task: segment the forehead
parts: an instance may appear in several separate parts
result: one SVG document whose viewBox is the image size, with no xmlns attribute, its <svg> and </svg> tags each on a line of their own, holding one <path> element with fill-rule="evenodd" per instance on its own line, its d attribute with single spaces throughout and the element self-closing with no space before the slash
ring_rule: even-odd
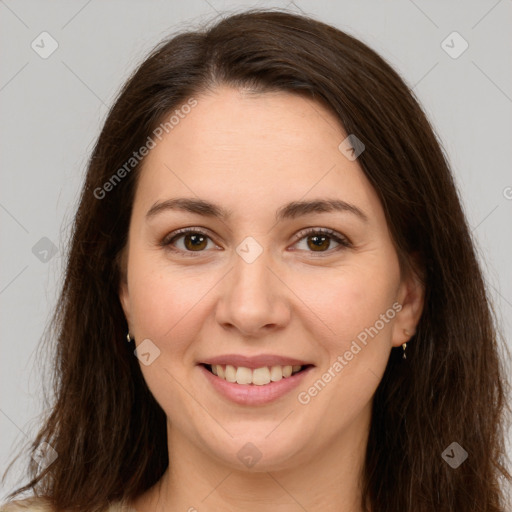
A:
<svg viewBox="0 0 512 512">
<path fill-rule="evenodd" d="M 168 142 L 175 147 L 179 146 L 184 152 L 188 149 L 194 150 L 194 156 L 201 157 L 203 148 L 221 154 L 244 157 L 257 155 L 259 160 L 264 160 L 267 153 L 280 154 L 284 151 L 286 157 L 291 158 L 294 153 L 315 152 L 317 157 L 329 148 L 336 148 L 346 135 L 336 117 L 320 104 L 302 96 L 284 92 L 254 93 L 223 87 L 207 95 L 196 97 L 197 104 L 172 130 L 172 137 L 168 137 Z M 260 153 L 259 149 L 265 149 L 265 153 Z"/>
<path fill-rule="evenodd" d="M 356 160 L 351 162 L 338 147 L 347 136 L 338 119 L 322 105 L 302 96 L 283 92 L 252 94 L 224 86 L 212 93 L 195 97 L 197 104 L 166 134 L 149 153 L 143 164 L 137 194 L 146 202 L 176 196 L 198 196 L 233 205 L 234 211 L 239 206 L 248 204 L 269 206 L 275 202 L 275 210 L 286 200 L 297 200 L 307 196 L 327 195 L 359 202 L 364 210 L 378 199 Z"/>
</svg>

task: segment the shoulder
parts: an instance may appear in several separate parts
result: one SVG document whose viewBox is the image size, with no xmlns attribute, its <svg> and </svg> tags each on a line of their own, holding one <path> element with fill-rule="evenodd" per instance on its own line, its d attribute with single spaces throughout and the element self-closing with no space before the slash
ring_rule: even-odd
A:
<svg viewBox="0 0 512 512">
<path fill-rule="evenodd" d="M 0 512 L 55 512 L 46 498 L 31 497 L 26 499 L 8 502 L 4 504 L 0 504 Z M 116 503 L 113 503 L 108 510 L 111 512 L 132 512 L 134 509 L 130 507 L 124 502 L 120 502 Z"/>
<path fill-rule="evenodd" d="M 0 512 L 52 512 L 52 508 L 50 506 L 48 501 L 43 498 L 34 497 L 21 500 L 12 501 L 4 504 L 0 504 Z"/>
</svg>

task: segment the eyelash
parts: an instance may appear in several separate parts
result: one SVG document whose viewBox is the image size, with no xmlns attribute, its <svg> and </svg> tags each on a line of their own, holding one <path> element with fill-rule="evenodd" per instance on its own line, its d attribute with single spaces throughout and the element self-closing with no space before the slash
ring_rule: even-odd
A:
<svg viewBox="0 0 512 512">
<path fill-rule="evenodd" d="M 316 235 L 327 235 L 335 241 L 340 244 L 339 247 L 325 251 L 320 251 L 316 254 L 315 251 L 306 251 L 316 255 L 321 256 L 325 254 L 331 254 L 343 249 L 352 247 L 351 243 L 347 238 L 333 230 L 326 228 L 307 228 L 302 230 L 294 236 L 295 244 L 307 236 Z M 189 233 L 198 234 L 211 238 L 205 231 L 197 228 L 182 228 L 165 237 L 160 244 L 161 246 L 170 250 L 175 253 L 179 253 L 187 257 L 197 257 L 206 251 L 183 251 L 172 246 L 173 243 L 182 236 Z"/>
</svg>

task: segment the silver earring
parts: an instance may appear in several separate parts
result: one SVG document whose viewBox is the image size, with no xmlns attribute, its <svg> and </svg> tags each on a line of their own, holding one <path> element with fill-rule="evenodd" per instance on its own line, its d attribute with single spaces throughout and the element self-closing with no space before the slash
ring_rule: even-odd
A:
<svg viewBox="0 0 512 512">
<path fill-rule="evenodd" d="M 134 339 L 134 337 L 133 339 L 128 331 L 126 338 L 127 338 L 127 342 L 130 343 L 135 340 Z"/>
</svg>

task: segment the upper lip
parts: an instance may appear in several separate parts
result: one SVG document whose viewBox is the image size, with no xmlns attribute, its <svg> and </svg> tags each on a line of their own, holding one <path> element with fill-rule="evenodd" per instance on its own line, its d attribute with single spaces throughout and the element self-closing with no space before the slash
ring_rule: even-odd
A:
<svg viewBox="0 0 512 512">
<path fill-rule="evenodd" d="M 202 362 L 202 364 L 215 365 L 231 365 L 237 367 L 245 367 L 250 369 L 254 369 L 269 366 L 289 366 L 299 365 L 303 366 L 312 364 L 301 360 L 285 356 L 267 354 L 263 354 L 255 356 L 247 356 L 236 354 L 226 354 L 208 358 Z"/>
</svg>

